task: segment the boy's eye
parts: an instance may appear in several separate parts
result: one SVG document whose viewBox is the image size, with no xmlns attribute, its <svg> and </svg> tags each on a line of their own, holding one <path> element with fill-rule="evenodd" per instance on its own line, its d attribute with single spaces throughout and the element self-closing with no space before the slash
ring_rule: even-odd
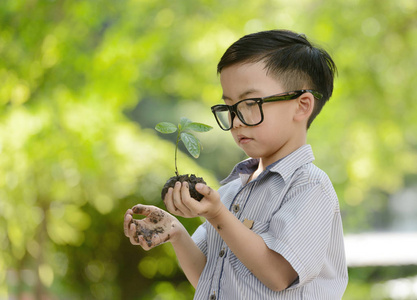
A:
<svg viewBox="0 0 417 300">
<path fill-rule="evenodd" d="M 243 102 L 241 103 L 245 105 L 244 106 L 249 108 L 257 105 L 257 102 L 254 100 L 246 100 Z"/>
</svg>

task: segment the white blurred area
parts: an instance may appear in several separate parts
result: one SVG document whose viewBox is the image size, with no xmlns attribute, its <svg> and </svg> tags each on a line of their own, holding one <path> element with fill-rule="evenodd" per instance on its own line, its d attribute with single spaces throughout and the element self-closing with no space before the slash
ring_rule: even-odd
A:
<svg viewBox="0 0 417 300">
<path fill-rule="evenodd" d="M 390 219 L 386 220 L 388 224 L 384 231 L 362 233 L 360 234 L 349 234 L 345 236 L 345 246 L 347 263 L 349 267 L 388 266 L 396 266 L 417 265 L 417 187 L 413 187 L 404 189 L 398 193 L 390 197 L 388 208 Z M 372 299 L 417 300 L 417 276 L 411 277 L 394 279 L 374 284 L 371 291 Z"/>
<path fill-rule="evenodd" d="M 417 265 L 417 185 L 403 189 L 390 197 L 385 218 L 381 216 L 383 228 L 375 228 L 376 232 L 372 232 L 357 234 L 345 235 L 345 244 L 348 267 L 375 266 Z"/>
<path fill-rule="evenodd" d="M 383 299 L 408 300 L 413 300 L 417 299 L 417 276 L 409 278 L 403 278 L 391 280 L 383 283 L 379 283 L 374 285 L 371 292 L 373 299 Z"/>
<path fill-rule="evenodd" d="M 405 265 L 410 265 L 417 264 L 417 232 L 388 232 L 384 233 L 367 233 L 351 235 L 346 235 L 345 240 L 346 258 L 349 267 L 374 266 Z"/>
<path fill-rule="evenodd" d="M 349 267 L 386 266 L 417 265 L 417 232 L 388 232 L 384 233 L 367 233 L 351 235 L 346 235 L 345 240 L 346 258 Z M 417 276 L 413 277 L 401 278 L 385 281 L 373 285 L 371 291 L 372 299 L 377 300 L 383 299 L 406 300 L 417 300 Z"/>
</svg>

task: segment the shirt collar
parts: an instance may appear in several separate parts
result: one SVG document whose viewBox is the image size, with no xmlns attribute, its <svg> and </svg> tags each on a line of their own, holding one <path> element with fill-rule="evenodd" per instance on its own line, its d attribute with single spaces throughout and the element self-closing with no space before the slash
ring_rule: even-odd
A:
<svg viewBox="0 0 417 300">
<path fill-rule="evenodd" d="M 244 175 L 249 175 L 253 173 L 257 168 L 259 163 L 259 159 L 249 158 L 241 162 L 236 165 L 228 176 L 220 182 L 222 184 L 226 184 L 240 177 L 243 181 L 244 179 L 241 177 L 248 177 Z"/>
<path fill-rule="evenodd" d="M 290 178 L 296 169 L 305 164 L 310 163 L 315 159 L 310 145 L 307 144 L 302 146 L 296 150 L 285 157 L 270 165 L 266 169 L 263 173 L 268 172 L 272 172 L 280 174 L 285 182 Z M 221 184 L 226 184 L 240 177 L 244 181 L 248 179 L 248 174 L 252 174 L 257 168 L 259 163 L 259 159 L 248 158 L 235 166 L 230 174 L 225 179 L 221 181 Z"/>
</svg>

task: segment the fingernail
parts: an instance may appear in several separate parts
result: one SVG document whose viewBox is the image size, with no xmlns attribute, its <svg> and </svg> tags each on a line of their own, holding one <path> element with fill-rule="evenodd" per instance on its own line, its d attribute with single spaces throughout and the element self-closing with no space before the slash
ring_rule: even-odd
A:
<svg viewBox="0 0 417 300">
<path fill-rule="evenodd" d="M 187 188 L 188 190 L 189 186 L 188 182 L 185 182 L 183 183 L 186 188 Z"/>
<path fill-rule="evenodd" d="M 204 186 L 202 183 L 197 183 L 195 186 L 196 189 L 198 190 L 202 190 Z"/>
</svg>

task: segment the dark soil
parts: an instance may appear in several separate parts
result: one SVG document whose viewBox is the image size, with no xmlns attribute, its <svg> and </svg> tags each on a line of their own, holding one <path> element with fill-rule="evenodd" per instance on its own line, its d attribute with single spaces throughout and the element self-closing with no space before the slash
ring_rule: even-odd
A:
<svg viewBox="0 0 417 300">
<path fill-rule="evenodd" d="M 162 190 L 161 195 L 162 199 L 164 199 L 169 187 L 174 187 L 176 182 L 178 181 L 182 183 L 183 182 L 187 181 L 189 185 L 190 196 L 195 199 L 195 200 L 200 201 L 204 196 L 196 191 L 195 186 L 197 183 L 201 183 L 206 184 L 202 177 L 197 177 L 193 174 L 189 175 L 190 174 L 185 174 L 187 175 L 174 176 L 169 179 L 164 186 Z"/>
<path fill-rule="evenodd" d="M 141 224 L 137 224 L 136 230 L 137 234 L 137 238 L 140 235 L 142 235 L 150 248 L 151 244 L 152 246 L 152 238 L 155 234 L 164 233 L 164 229 L 161 227 L 157 227 L 153 229 L 149 229 L 140 225 Z M 139 241 L 138 238 L 137 241 Z"/>
</svg>

